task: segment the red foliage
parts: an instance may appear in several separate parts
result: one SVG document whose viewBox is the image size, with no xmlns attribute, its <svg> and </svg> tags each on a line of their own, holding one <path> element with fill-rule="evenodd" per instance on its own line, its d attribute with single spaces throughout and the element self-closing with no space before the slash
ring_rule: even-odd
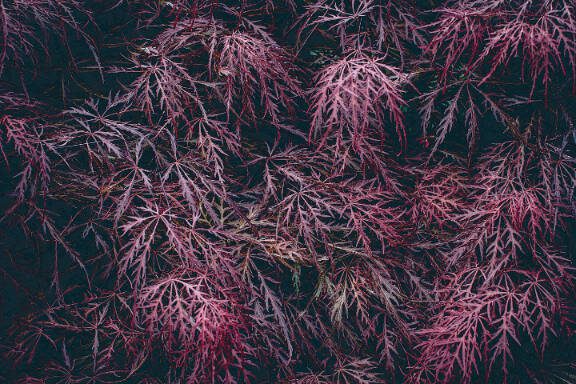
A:
<svg viewBox="0 0 576 384">
<path fill-rule="evenodd" d="M 576 25 L 574 4 L 561 0 L 463 0 L 418 2 L 377 0 L 261 1 L 82 1 L 0 0 L 0 151 L 2 158 L 0 237 L 2 293 L 0 381 L 20 383 L 424 383 L 565 383 L 574 379 L 574 278 L 576 191 L 575 129 Z"/>
</svg>

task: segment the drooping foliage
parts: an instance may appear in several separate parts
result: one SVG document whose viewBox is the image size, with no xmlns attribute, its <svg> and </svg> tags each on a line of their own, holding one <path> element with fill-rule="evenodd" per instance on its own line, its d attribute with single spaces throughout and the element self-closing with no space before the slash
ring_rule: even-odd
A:
<svg viewBox="0 0 576 384">
<path fill-rule="evenodd" d="M 0 0 L 0 109 L 1 199 L 0 381 L 12 383 L 324 383 L 329 384 L 414 383 L 568 383 L 576 380 L 575 330 L 576 225 L 576 5 L 566 0 L 453 0 L 449 1 L 325 0 L 163 1 L 151 0 Z"/>
</svg>

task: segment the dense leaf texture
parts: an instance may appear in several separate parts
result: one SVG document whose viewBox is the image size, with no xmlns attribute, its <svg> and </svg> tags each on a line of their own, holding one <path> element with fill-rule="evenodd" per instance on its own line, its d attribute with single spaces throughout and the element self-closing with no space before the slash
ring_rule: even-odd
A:
<svg viewBox="0 0 576 384">
<path fill-rule="evenodd" d="M 97 1 L 0 0 L 0 64 L 1 246 L 0 382 L 35 384 L 48 383 L 363 383 L 567 383 L 576 380 L 575 326 L 576 102 L 576 7 L 569 1 L 500 0 L 414 1 L 359 0 L 213 1 L 101 0 Z"/>
</svg>

